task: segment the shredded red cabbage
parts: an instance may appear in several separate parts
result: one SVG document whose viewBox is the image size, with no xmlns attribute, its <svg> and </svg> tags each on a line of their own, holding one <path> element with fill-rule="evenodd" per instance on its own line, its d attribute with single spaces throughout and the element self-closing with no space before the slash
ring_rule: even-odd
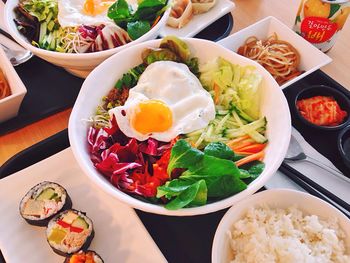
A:
<svg viewBox="0 0 350 263">
<path fill-rule="evenodd" d="M 93 52 L 105 50 L 121 46 L 131 41 L 131 40 L 127 32 L 123 29 L 113 24 L 108 24 L 106 25 L 102 24 L 97 26 L 91 26 L 83 25 L 79 26 L 78 31 L 83 39 L 89 43 L 90 43 L 88 47 L 84 47 L 80 52 Z"/>
<path fill-rule="evenodd" d="M 140 142 L 133 138 L 129 138 L 121 132 L 114 117 L 110 122 L 110 127 L 100 128 L 90 127 L 87 138 L 88 146 L 90 157 L 96 169 L 109 179 L 111 183 L 119 189 L 126 192 L 140 195 L 146 197 L 155 197 L 158 186 L 163 185 L 166 181 L 170 179 L 166 172 L 167 167 L 169 160 L 172 143 L 168 143 L 160 142 L 152 138 L 150 138 L 144 142 Z"/>
</svg>

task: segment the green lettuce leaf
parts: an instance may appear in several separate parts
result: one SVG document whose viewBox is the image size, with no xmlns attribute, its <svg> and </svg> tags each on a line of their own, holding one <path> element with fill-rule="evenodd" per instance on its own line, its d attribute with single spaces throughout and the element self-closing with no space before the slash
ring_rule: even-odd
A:
<svg viewBox="0 0 350 263">
<path fill-rule="evenodd" d="M 247 184 L 240 180 L 240 172 L 236 165 L 231 160 L 222 159 L 212 156 L 208 155 L 204 155 L 202 161 L 192 165 L 189 169 L 182 174 L 179 179 L 192 181 L 205 180 L 208 190 L 208 197 L 219 197 L 223 198 L 232 195 L 245 189 Z"/>
<path fill-rule="evenodd" d="M 166 1 L 164 0 L 143 0 L 138 6 L 137 10 L 136 11 L 133 16 L 134 21 L 135 20 L 153 20 L 159 15 L 158 12 L 162 10 L 166 5 Z"/>
<path fill-rule="evenodd" d="M 116 2 L 109 7 L 107 15 L 109 18 L 115 21 L 115 23 L 121 26 L 126 24 L 126 23 L 131 17 L 131 15 L 128 3 L 124 0 L 117 0 Z"/>
<path fill-rule="evenodd" d="M 128 22 L 127 25 L 127 31 L 131 39 L 135 40 L 143 35 L 148 32 L 151 28 L 150 23 L 147 21 L 136 21 L 134 22 Z"/>
<path fill-rule="evenodd" d="M 196 163 L 202 159 L 204 154 L 199 150 L 195 148 L 192 148 L 185 140 L 181 139 L 182 140 L 178 140 L 172 148 L 171 153 L 170 160 L 168 165 L 167 172 L 170 176 L 173 169 L 178 168 L 186 168 L 190 167 L 193 163 Z"/>
<path fill-rule="evenodd" d="M 206 204 L 207 198 L 207 188 L 205 180 L 199 180 L 192 183 L 188 181 L 184 181 L 176 179 L 171 181 L 168 185 L 164 186 L 158 187 L 157 197 L 162 194 L 167 196 L 168 198 L 172 196 L 177 196 L 164 206 L 170 210 L 175 210 L 188 206 L 186 207 L 194 206 L 198 206 Z"/>
<path fill-rule="evenodd" d="M 232 160 L 235 156 L 234 152 L 225 144 L 221 142 L 215 142 L 207 145 L 204 150 L 204 153 L 208 155 L 223 159 Z"/>
</svg>

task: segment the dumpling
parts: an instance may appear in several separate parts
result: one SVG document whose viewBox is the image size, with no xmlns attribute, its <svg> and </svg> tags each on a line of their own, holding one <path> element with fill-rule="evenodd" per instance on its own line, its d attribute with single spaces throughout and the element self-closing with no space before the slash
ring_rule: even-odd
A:
<svg viewBox="0 0 350 263">
<path fill-rule="evenodd" d="M 216 4 L 216 0 L 191 0 L 192 4 L 193 13 L 195 14 L 199 14 L 207 12 Z"/>
<path fill-rule="evenodd" d="M 175 0 L 171 10 L 170 15 L 168 19 L 167 24 L 168 25 L 175 28 L 181 28 L 187 24 L 191 19 L 193 15 L 192 3 L 191 0 Z"/>
</svg>

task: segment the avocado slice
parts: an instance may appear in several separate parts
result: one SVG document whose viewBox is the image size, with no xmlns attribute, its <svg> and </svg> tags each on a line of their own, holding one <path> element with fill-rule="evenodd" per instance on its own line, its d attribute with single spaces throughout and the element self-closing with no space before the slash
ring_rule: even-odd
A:
<svg viewBox="0 0 350 263">
<path fill-rule="evenodd" d="M 88 229 L 89 225 L 83 218 L 79 216 L 80 217 L 78 217 L 72 222 L 71 226 L 84 229 Z"/>
<path fill-rule="evenodd" d="M 51 200 L 54 196 L 55 198 L 55 190 L 52 188 L 47 188 L 45 189 L 40 193 L 36 199 L 36 200 L 40 201 L 45 200 Z"/>
<path fill-rule="evenodd" d="M 57 228 L 53 228 L 50 235 L 49 234 L 48 240 L 51 242 L 58 244 L 60 244 L 67 234 L 67 232 L 61 229 Z"/>
</svg>

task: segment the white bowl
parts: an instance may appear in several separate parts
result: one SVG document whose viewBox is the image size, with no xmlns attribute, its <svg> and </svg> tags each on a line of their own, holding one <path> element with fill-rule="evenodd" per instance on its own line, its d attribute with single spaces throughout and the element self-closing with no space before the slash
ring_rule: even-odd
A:
<svg viewBox="0 0 350 263">
<path fill-rule="evenodd" d="M 332 59 L 318 49 L 276 18 L 271 16 L 269 16 L 241 30 L 218 42 L 221 45 L 235 52 L 237 51 L 239 47 L 243 45 L 248 37 L 254 36 L 260 39 L 266 39 L 275 32 L 281 40 L 287 41 L 295 47 L 300 54 L 300 64 L 299 69 L 305 72 L 281 85 L 282 89 L 292 84 L 332 61 Z"/>
<path fill-rule="evenodd" d="M 262 114 L 266 116 L 268 121 L 267 130 L 267 136 L 269 140 L 264 161 L 266 166 L 262 174 L 243 191 L 235 195 L 222 200 L 199 207 L 181 209 L 176 211 L 168 210 L 162 206 L 144 202 L 118 190 L 96 170 L 91 161 L 87 148 L 86 136 L 88 129 L 88 124 L 84 121 L 94 114 L 96 108 L 101 101 L 101 98 L 106 95 L 120 77 L 131 68 L 141 63 L 141 52 L 148 47 L 158 47 L 161 40 L 154 40 L 139 44 L 116 54 L 104 62 L 94 70 L 91 73 L 84 82 L 72 111 L 69 122 L 69 137 L 72 149 L 76 159 L 87 175 L 98 185 L 107 192 L 128 205 L 141 210 L 158 214 L 182 216 L 204 214 L 220 210 L 230 206 L 255 192 L 262 187 L 269 178 L 273 175 L 280 165 L 288 147 L 291 130 L 291 123 L 289 110 L 287 102 L 281 90 L 270 74 L 260 65 L 234 53 L 213 42 L 197 39 L 192 39 L 184 39 L 188 44 L 191 50 L 191 54 L 199 58 L 200 63 L 204 63 L 220 56 L 234 63 L 242 65 L 254 65 L 259 73 L 263 76 L 262 87 Z"/>
<path fill-rule="evenodd" d="M 80 77 L 84 78 L 98 65 L 103 61 L 112 55 L 126 48 L 130 47 L 147 40 L 154 39 L 158 36 L 159 32 L 166 22 L 170 11 L 170 9 L 166 10 L 159 22 L 148 32 L 139 38 L 129 43 L 122 46 L 111 49 L 98 52 L 74 54 L 63 53 L 41 49 L 30 44 L 27 40 L 17 29 L 14 20 L 15 16 L 14 9 L 18 4 L 18 0 L 7 0 L 4 11 L 6 26 L 11 35 L 17 42 L 37 56 L 51 63 L 64 68 L 69 72 Z"/>
<path fill-rule="evenodd" d="M 346 242 L 347 252 L 350 248 L 350 221 L 347 217 L 334 207 L 322 200 L 309 194 L 303 192 L 287 189 L 273 189 L 260 192 L 253 195 L 231 207 L 225 214 L 218 226 L 215 234 L 212 249 L 212 263 L 228 263 L 232 258 L 231 250 L 229 242 L 229 238 L 227 233 L 238 220 L 243 219 L 248 210 L 253 207 L 260 207 L 266 205 L 272 208 L 277 208 L 286 209 L 294 205 L 306 215 L 317 215 L 322 219 L 337 218 L 341 229 L 345 232 L 346 238 Z"/>
<path fill-rule="evenodd" d="M 27 92 L 27 90 L 17 73 L 8 59 L 5 54 L 5 53 L 0 45 L 0 68 L 4 74 L 8 82 L 11 89 L 11 95 L 0 100 L 0 123 L 17 116 L 21 104 L 24 97 Z"/>
</svg>

